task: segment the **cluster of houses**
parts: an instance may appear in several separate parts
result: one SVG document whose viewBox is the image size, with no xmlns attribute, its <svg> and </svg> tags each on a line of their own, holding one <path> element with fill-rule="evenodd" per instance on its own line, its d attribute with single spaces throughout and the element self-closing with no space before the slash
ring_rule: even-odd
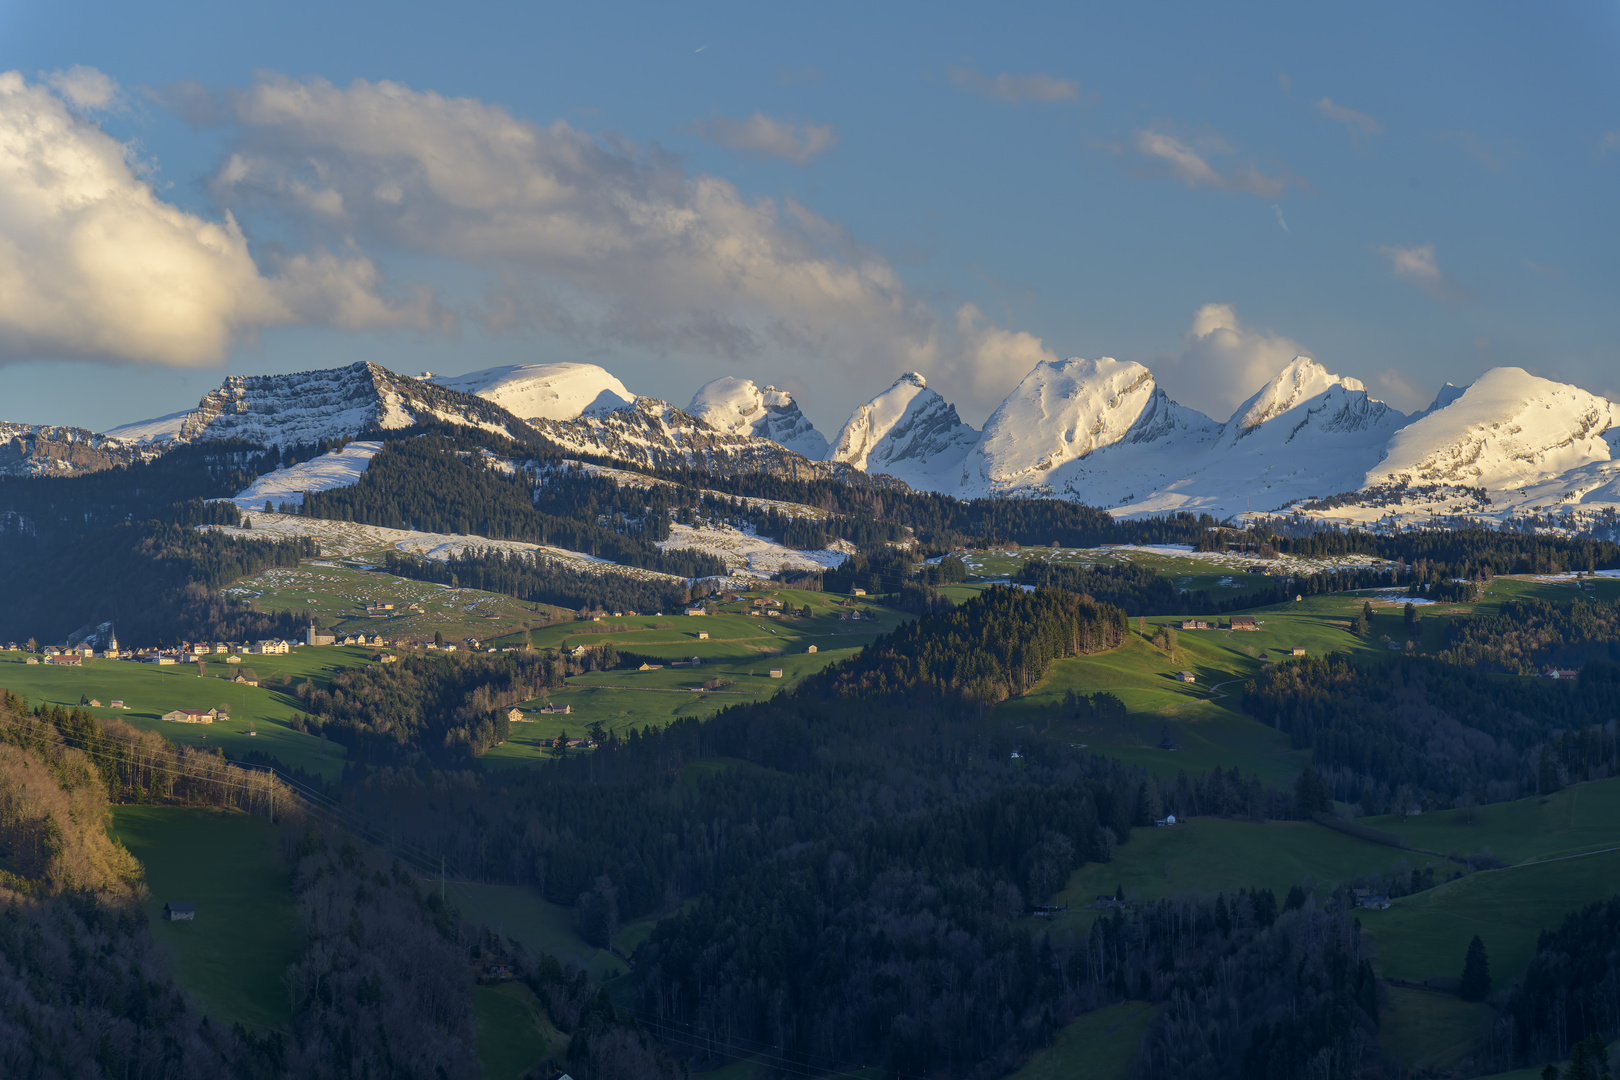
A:
<svg viewBox="0 0 1620 1080">
<path fill-rule="evenodd" d="M 571 715 L 573 706 L 566 704 L 556 704 L 548 703 L 535 711 L 542 715 Z M 509 722 L 533 722 L 532 718 L 523 713 L 521 709 L 514 707 L 507 710 L 506 715 Z"/>
<path fill-rule="evenodd" d="M 1257 631 L 1261 628 L 1254 616 L 1240 615 L 1230 616 L 1227 626 L 1223 627 L 1218 620 L 1211 620 L 1192 618 L 1183 619 L 1180 625 L 1180 629 L 1187 631 L 1219 629 L 1226 629 L 1234 631 Z"/>
<path fill-rule="evenodd" d="M 1543 673 L 1543 677 L 1551 679 L 1559 679 L 1572 680 L 1577 679 L 1579 675 L 1579 671 L 1574 669 L 1561 669 L 1554 667 L 1550 667 Z"/>
</svg>

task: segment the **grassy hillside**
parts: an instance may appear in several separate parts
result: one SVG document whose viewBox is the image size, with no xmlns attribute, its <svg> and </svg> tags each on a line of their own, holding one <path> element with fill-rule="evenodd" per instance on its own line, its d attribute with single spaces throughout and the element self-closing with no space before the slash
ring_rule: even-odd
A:
<svg viewBox="0 0 1620 1080">
<path fill-rule="evenodd" d="M 1567 913 L 1620 891 L 1620 850 L 1606 853 L 1527 863 L 1500 870 L 1479 872 L 1393 902 L 1388 910 L 1362 912 L 1363 925 L 1379 941 L 1379 970 L 1384 976 L 1417 982 L 1433 977 L 1459 977 L 1469 940 L 1478 934 L 1486 945 L 1494 984 L 1500 986 L 1525 970 L 1541 929 L 1555 927 Z"/>
<path fill-rule="evenodd" d="M 228 755 L 257 750 L 274 756 L 289 766 L 333 779 L 340 774 L 345 754 L 344 747 L 292 729 L 287 722 L 300 710 L 289 688 L 249 687 L 227 681 L 236 666 L 209 662 L 206 676 L 198 676 L 196 664 L 164 667 L 103 659 L 78 668 L 0 662 L 0 685 L 28 697 L 31 704 L 47 703 L 73 707 L 84 697 L 102 701 L 102 707 L 88 710 L 98 717 L 116 718 L 140 729 L 157 731 L 179 745 L 224 749 Z M 253 669 L 261 679 L 275 681 L 285 671 L 296 682 L 308 677 L 323 685 L 329 677 L 326 668 L 346 663 L 365 662 L 363 649 L 299 649 L 286 656 L 245 656 L 241 667 Z M 177 708 L 206 709 L 228 704 L 230 718 L 207 725 L 186 725 L 161 721 L 162 715 Z M 124 701 L 128 709 L 115 710 L 106 706 L 116 698 Z"/>
<path fill-rule="evenodd" d="M 285 1029 L 292 1015 L 281 973 L 300 958 L 302 936 L 276 829 L 269 822 L 234 812 L 181 807 L 115 806 L 113 834 L 142 862 L 150 895 L 145 905 L 156 937 L 173 951 L 175 976 L 215 1022 Z M 195 922 L 166 922 L 161 919 L 163 905 L 170 900 L 197 903 Z"/>
<path fill-rule="evenodd" d="M 321 562 L 306 562 L 294 569 L 270 569 L 237 582 L 226 592 L 260 611 L 289 610 L 318 619 L 322 625 L 346 633 L 382 633 L 386 636 L 431 641 L 437 629 L 449 640 L 458 642 L 469 636 L 480 639 L 519 632 L 524 623 L 572 616 L 561 609 L 527 603 L 504 595 L 471 589 L 459 589 L 397 577 L 383 572 Z M 363 609 L 371 602 L 392 602 L 397 610 L 383 617 L 369 617 Z M 412 603 L 422 606 L 420 614 L 407 609 Z"/>
<path fill-rule="evenodd" d="M 548 903 L 528 887 L 487 885 L 471 883 L 449 883 L 445 886 L 447 898 L 461 913 L 462 917 L 487 927 L 521 944 L 532 954 L 549 953 L 565 963 L 574 963 L 586 968 L 597 979 L 612 978 L 629 970 L 617 957 L 584 941 L 575 933 L 574 909 Z"/>
<path fill-rule="evenodd" d="M 527 985 L 515 981 L 496 985 L 481 986 L 475 991 L 474 1010 L 478 1036 L 478 1058 L 485 1080 L 519 1080 L 549 1058 L 561 1059 L 569 1040 L 551 1024 L 542 1005 Z"/>
<path fill-rule="evenodd" d="M 1387 1054 L 1402 1064 L 1415 1069 L 1446 1070 L 1456 1065 L 1478 1038 L 1490 1015 L 1489 1007 L 1482 1003 L 1466 1002 L 1449 993 L 1390 986 L 1387 991 L 1389 1003 L 1382 1013 L 1380 1041 Z"/>
<path fill-rule="evenodd" d="M 571 676 L 566 687 L 549 692 L 549 702 L 573 707 L 569 716 L 539 714 L 540 700 L 523 704 L 530 721 L 514 725 L 507 742 L 484 755 L 486 765 L 522 764 L 549 753 L 549 743 L 562 731 L 577 736 L 596 722 L 612 733 L 646 725 L 658 727 L 678 718 L 708 716 L 728 706 L 767 698 L 851 654 L 911 617 L 858 599 L 861 621 L 841 620 L 841 595 L 790 590 L 745 593 L 743 601 L 723 604 L 716 615 L 655 614 L 605 617 L 599 622 L 570 621 L 532 630 L 527 637 L 536 648 L 600 647 L 610 642 L 620 652 L 647 656 L 667 666 L 645 672 L 626 667 Z M 749 609 L 754 596 L 772 596 L 796 612 L 810 606 L 812 616 L 771 618 Z M 495 644 L 509 648 L 522 642 L 521 635 L 499 639 Z M 675 668 L 667 665 L 697 656 L 700 666 Z M 703 684 L 722 679 L 729 684 L 707 691 Z M 784 673 L 779 680 L 769 675 L 777 667 Z"/>
<path fill-rule="evenodd" d="M 1391 816 L 1364 819 L 1365 823 L 1402 837 L 1410 846 L 1445 853 L 1474 854 L 1488 851 L 1508 864 L 1554 857 L 1620 845 L 1620 778 L 1577 784 L 1551 795 L 1482 806 L 1468 810 L 1450 810 L 1403 818 Z"/>
<path fill-rule="evenodd" d="M 1162 1007 L 1145 1002 L 1127 1001 L 1078 1016 L 1060 1031 L 1051 1047 L 1036 1052 L 1025 1066 L 1007 1080 L 1124 1080 L 1143 1036 Z"/>
<path fill-rule="evenodd" d="M 1251 822 L 1212 818 L 1197 818 L 1172 828 L 1133 828 L 1130 842 L 1120 847 L 1111 863 L 1089 863 L 1073 873 L 1057 902 L 1070 905 L 1071 911 L 1053 921 L 1054 929 L 1086 932 L 1097 915 L 1089 906 L 1099 894 L 1113 894 L 1122 885 L 1129 900 L 1144 902 L 1196 892 L 1212 893 L 1250 888 L 1270 888 L 1281 899 L 1308 876 L 1325 885 L 1398 867 L 1411 854 L 1365 841 L 1307 822 Z"/>
</svg>

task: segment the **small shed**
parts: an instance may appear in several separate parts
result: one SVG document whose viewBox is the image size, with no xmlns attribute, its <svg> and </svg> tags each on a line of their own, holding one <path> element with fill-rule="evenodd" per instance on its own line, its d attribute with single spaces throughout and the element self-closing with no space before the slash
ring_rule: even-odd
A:
<svg viewBox="0 0 1620 1080">
<path fill-rule="evenodd" d="M 709 640 L 709 631 L 697 631 L 697 638 L 700 640 Z"/>
<path fill-rule="evenodd" d="M 1195 674 L 1190 671 L 1182 671 L 1177 674 L 1177 679 L 1184 683 L 1195 683 L 1196 679 Z"/>
<path fill-rule="evenodd" d="M 808 646 L 807 653 L 811 654 L 815 654 L 818 650 L 817 646 L 812 644 Z"/>
<path fill-rule="evenodd" d="M 784 672 L 782 668 L 771 668 L 768 676 L 773 679 L 780 679 L 784 677 Z"/>
<path fill-rule="evenodd" d="M 1306 647 L 1297 645 L 1291 648 L 1291 656 L 1306 656 Z"/>
<path fill-rule="evenodd" d="M 165 904 L 164 911 L 164 920 L 169 921 L 194 921 L 196 914 L 196 906 L 194 902 L 172 901 Z"/>
</svg>

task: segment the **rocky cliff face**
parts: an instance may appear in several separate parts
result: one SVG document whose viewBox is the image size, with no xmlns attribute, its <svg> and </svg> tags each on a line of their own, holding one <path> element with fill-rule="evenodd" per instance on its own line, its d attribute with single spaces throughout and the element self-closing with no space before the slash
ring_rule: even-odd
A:
<svg viewBox="0 0 1620 1080">
<path fill-rule="evenodd" d="M 94 472 L 155 457 L 162 449 L 130 444 L 80 428 L 8 423 L 0 423 L 0 475 L 72 475 Z"/>
</svg>

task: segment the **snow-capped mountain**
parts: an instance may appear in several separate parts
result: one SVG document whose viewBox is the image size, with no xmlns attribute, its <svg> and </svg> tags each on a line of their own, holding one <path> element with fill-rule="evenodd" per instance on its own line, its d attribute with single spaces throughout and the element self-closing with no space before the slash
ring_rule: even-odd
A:
<svg viewBox="0 0 1620 1080">
<path fill-rule="evenodd" d="M 154 457 L 178 445 L 236 439 L 264 446 L 286 446 L 335 440 L 373 429 L 394 430 L 422 422 L 444 422 L 479 427 L 514 437 L 533 436 L 529 426 L 495 403 L 433 383 L 401 376 L 374 364 L 362 362 L 340 368 L 269 376 L 230 376 L 189 411 L 122 426 L 100 435 L 79 429 L 0 425 L 0 473 L 18 475 L 89 472 Z"/>
<path fill-rule="evenodd" d="M 854 468 L 895 477 L 913 487 L 945 491 L 956 483 L 962 461 L 979 440 L 979 432 L 961 421 L 953 405 L 927 386 L 924 376 L 913 371 L 900 377 L 890 388 L 863 405 L 857 407 L 826 454 L 826 460 L 846 464 Z"/>
<path fill-rule="evenodd" d="M 522 419 L 571 420 L 585 413 L 598 413 L 631 406 L 635 398 L 619 379 L 597 365 L 571 362 L 498 367 L 456 376 L 432 376 L 430 381 L 438 385 L 491 401 Z"/>
<path fill-rule="evenodd" d="M 722 433 L 768 439 L 813 460 L 820 460 L 827 454 L 828 446 L 826 439 L 803 414 L 789 393 L 771 386 L 759 387 L 751 381 L 728 376 L 710 381 L 697 391 L 686 410 L 688 414 L 704 421 Z"/>
<path fill-rule="evenodd" d="M 183 443 L 237 438 L 262 445 L 281 446 L 330 440 L 376 428 L 388 430 L 437 421 L 476 426 L 510 435 L 521 435 L 523 426 L 508 411 L 479 397 L 396 374 L 375 364 L 361 362 L 342 368 L 273 376 L 232 376 L 202 399 L 198 407 L 185 417 L 173 441 Z"/>
<path fill-rule="evenodd" d="M 641 468 L 709 471 L 724 474 L 755 472 L 795 479 L 849 478 L 854 471 L 845 466 L 814 461 L 769 439 L 746 434 L 728 433 L 668 403 L 643 396 L 629 408 L 562 421 L 536 420 L 532 427 L 566 452 L 615 459 Z"/>
<path fill-rule="evenodd" d="M 160 449 L 150 450 L 138 444 L 125 442 L 106 434 L 98 434 L 81 428 L 0 422 L 0 475 L 69 475 L 92 472 L 147 459 L 161 453 Z"/>
<path fill-rule="evenodd" d="M 565 453 L 637 467 L 897 483 L 960 497 L 1057 497 L 1105 507 L 1115 514 L 1287 512 L 1349 523 L 1407 525 L 1460 514 L 1486 521 L 1620 513 L 1620 406 L 1588 392 L 1507 367 L 1489 371 L 1468 387 L 1444 386 L 1427 409 L 1409 417 L 1372 397 L 1363 385 L 1298 356 L 1221 423 L 1172 400 L 1144 365 L 1105 358 L 1038 363 L 977 432 L 915 372 L 856 409 L 829 448 L 788 393 L 738 378 L 718 379 L 701 388 L 687 411 L 651 398 L 635 398 L 611 373 L 589 364 L 522 365 L 449 378 L 409 379 L 372 364 L 285 375 L 229 377 L 194 409 L 97 433 L 78 428 L 0 423 L 0 475 L 75 475 L 151 459 L 178 445 L 235 438 L 266 446 L 304 445 L 431 422 L 476 426 L 525 441 L 548 439 Z"/>
<path fill-rule="evenodd" d="M 1211 420 L 1170 400 L 1144 365 L 1110 359 L 1072 359 L 1039 363 L 990 416 L 961 473 L 961 487 L 976 494 L 1048 494 L 1093 489 L 1103 477 L 1090 468 L 1065 468 L 1099 451 L 1121 444 L 1136 449 L 1131 466 L 1122 470 L 1119 455 L 1111 456 L 1104 470 L 1128 488 L 1138 486 L 1132 474 L 1142 472 L 1153 450 L 1176 444 L 1179 453 L 1208 440 Z"/>
</svg>

